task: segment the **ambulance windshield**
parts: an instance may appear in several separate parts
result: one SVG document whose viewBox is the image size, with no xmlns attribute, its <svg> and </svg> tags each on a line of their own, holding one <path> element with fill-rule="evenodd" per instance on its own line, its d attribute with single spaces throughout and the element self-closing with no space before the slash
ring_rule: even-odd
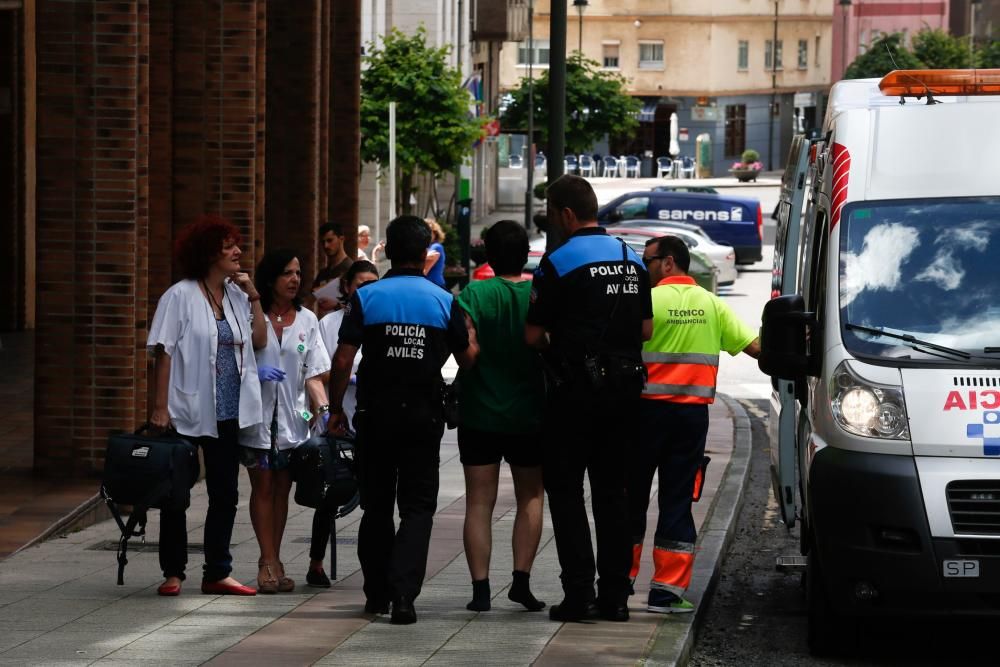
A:
<svg viewBox="0 0 1000 667">
<path fill-rule="evenodd" d="M 965 198 L 955 199 L 873 201 L 857 202 L 844 208 L 840 244 L 840 298 L 842 335 L 845 345 L 853 354 L 939 364 L 1000 365 L 1000 198 Z M 892 334 L 910 335 L 931 345 L 914 345 L 898 336 L 880 335 L 879 330 Z M 934 345 L 969 353 L 965 355 L 944 353 Z"/>
</svg>

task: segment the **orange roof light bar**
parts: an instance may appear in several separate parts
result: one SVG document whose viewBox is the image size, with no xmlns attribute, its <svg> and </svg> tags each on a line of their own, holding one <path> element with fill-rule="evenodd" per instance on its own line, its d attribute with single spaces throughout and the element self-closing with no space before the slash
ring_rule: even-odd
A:
<svg viewBox="0 0 1000 667">
<path fill-rule="evenodd" d="M 886 75 L 879 83 L 879 88 L 884 96 L 925 96 L 929 90 L 932 95 L 942 96 L 957 95 L 969 96 L 978 95 L 1000 95 L 1000 69 L 937 69 L 933 70 L 895 70 Z"/>
</svg>

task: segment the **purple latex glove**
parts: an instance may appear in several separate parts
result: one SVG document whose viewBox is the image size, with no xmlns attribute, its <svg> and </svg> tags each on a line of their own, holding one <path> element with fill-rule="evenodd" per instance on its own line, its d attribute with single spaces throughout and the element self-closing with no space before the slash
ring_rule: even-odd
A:
<svg viewBox="0 0 1000 667">
<path fill-rule="evenodd" d="M 266 365 L 260 365 L 258 368 L 258 375 L 261 382 L 279 382 L 284 380 L 286 376 L 285 372 L 278 368 Z"/>
</svg>

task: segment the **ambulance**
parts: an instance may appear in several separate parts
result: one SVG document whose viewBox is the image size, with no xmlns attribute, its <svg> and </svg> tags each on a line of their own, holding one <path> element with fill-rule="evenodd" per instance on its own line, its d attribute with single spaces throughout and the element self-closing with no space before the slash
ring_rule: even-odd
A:
<svg viewBox="0 0 1000 667">
<path fill-rule="evenodd" d="M 894 70 L 882 79 L 843 81 L 833 86 L 821 137 L 796 137 L 784 177 L 778 213 L 772 292 L 762 316 L 760 369 L 772 377 L 769 423 L 774 494 L 789 529 L 799 521 L 805 574 L 810 649 L 818 655 L 851 647 L 871 617 L 919 614 L 994 614 L 1000 612 L 1000 70 Z"/>
</svg>

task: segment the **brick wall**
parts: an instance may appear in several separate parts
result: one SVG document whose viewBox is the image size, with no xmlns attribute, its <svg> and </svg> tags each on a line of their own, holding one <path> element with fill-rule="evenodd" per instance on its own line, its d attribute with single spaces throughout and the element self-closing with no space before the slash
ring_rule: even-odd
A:
<svg viewBox="0 0 1000 667">
<path fill-rule="evenodd" d="M 147 0 L 78 2 L 43 0 L 37 4 L 38 62 L 38 148 L 36 401 L 36 467 L 45 472 L 78 473 L 91 470 L 102 456 L 107 431 L 130 425 L 144 409 L 145 377 L 137 352 L 142 348 L 146 318 L 146 256 L 148 225 L 148 171 L 147 166 L 149 33 Z"/>
<path fill-rule="evenodd" d="M 298 245 L 315 262 L 317 224 L 329 199 L 326 157 L 330 71 L 320 62 L 330 51 L 331 0 L 305 0 L 293 3 L 242 0 L 37 0 L 38 181 L 37 216 L 36 470 L 58 474 L 87 474 L 100 470 L 108 431 L 134 428 L 147 414 L 149 360 L 144 348 L 149 319 L 162 292 L 177 279 L 171 257 L 173 239 L 180 228 L 204 212 L 222 213 L 238 225 L 244 237 L 244 265 L 249 268 L 262 256 L 266 244 Z"/>
</svg>

